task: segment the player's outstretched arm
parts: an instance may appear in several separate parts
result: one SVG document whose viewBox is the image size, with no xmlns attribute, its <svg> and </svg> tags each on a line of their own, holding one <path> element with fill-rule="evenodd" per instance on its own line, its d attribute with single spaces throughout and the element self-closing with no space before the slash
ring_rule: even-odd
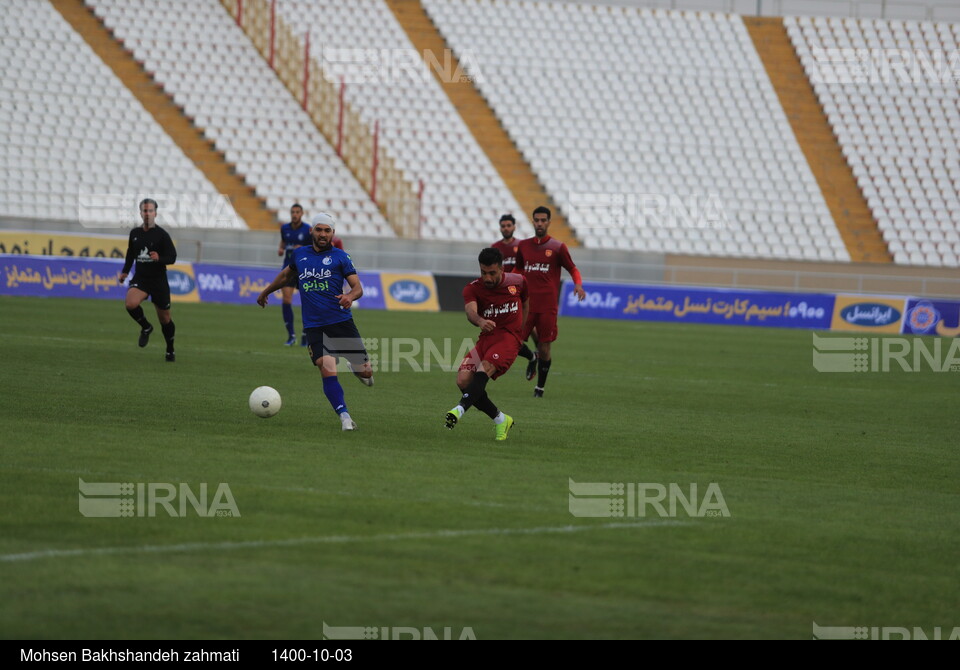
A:
<svg viewBox="0 0 960 670">
<path fill-rule="evenodd" d="M 257 302 L 262 308 L 267 305 L 269 295 L 275 291 L 291 283 L 295 277 L 291 266 L 287 266 L 281 270 L 273 281 L 266 287 L 262 291 L 257 298 Z"/>
</svg>

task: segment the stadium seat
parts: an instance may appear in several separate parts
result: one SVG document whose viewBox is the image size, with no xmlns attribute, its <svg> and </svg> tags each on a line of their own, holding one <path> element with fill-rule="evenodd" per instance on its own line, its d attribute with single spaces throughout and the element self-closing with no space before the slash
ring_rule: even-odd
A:
<svg viewBox="0 0 960 670">
<path fill-rule="evenodd" d="M 471 53 L 483 64 L 484 76 L 477 84 L 562 209 L 585 245 L 604 248 L 610 238 L 589 224 L 598 212 L 577 205 L 576 199 L 596 194 L 618 194 L 628 201 L 619 212 L 628 227 L 636 224 L 635 204 L 648 196 L 659 196 L 669 215 L 681 220 L 720 214 L 731 233 L 743 233 L 762 205 L 789 200 L 791 211 L 823 210 L 829 222 L 825 203 L 795 140 L 764 69 L 741 20 L 736 16 L 566 3 L 487 3 L 476 0 L 423 0 L 428 13 L 457 53 Z M 758 255 L 762 248 L 774 258 L 778 233 L 770 221 L 759 220 L 768 242 L 764 248 L 750 243 L 702 244 L 701 227 L 680 226 L 681 237 L 662 239 L 665 252 L 698 250 L 721 255 Z M 834 261 L 849 258 L 831 221 L 816 243 Z M 534 36 L 555 29 L 562 32 L 558 39 L 530 43 Z M 633 238 L 622 234 L 611 238 L 638 239 L 651 250 L 656 236 Z M 816 247 L 798 252 L 807 259 L 821 258 Z M 706 199 L 711 194 L 723 194 L 722 204 Z M 766 189 L 760 184 L 775 175 L 776 181 Z M 537 101 L 550 101 L 548 111 Z"/>
<path fill-rule="evenodd" d="M 960 94 L 954 81 L 943 81 L 944 68 L 923 69 L 924 63 L 936 63 L 938 58 L 957 51 L 952 36 L 955 26 L 945 23 L 915 22 L 904 26 L 902 22 L 874 19 L 851 21 L 835 18 L 821 18 L 808 23 L 797 22 L 798 30 L 790 31 L 791 40 L 802 61 L 810 63 L 809 71 L 818 97 L 825 109 L 850 109 L 854 113 L 828 116 L 849 164 L 866 166 L 878 197 L 867 198 L 874 217 L 892 224 L 883 234 L 896 263 L 927 265 L 946 265 L 944 252 L 939 248 L 922 251 L 912 247 L 913 242 L 933 241 L 918 237 L 914 222 L 941 222 L 954 230 L 960 226 L 960 216 L 946 214 L 948 208 L 934 215 L 934 206 L 959 197 L 960 185 L 941 178 L 948 168 L 958 165 L 960 138 Z M 864 67 L 858 62 L 819 63 L 814 56 L 838 44 L 869 45 L 874 36 L 881 36 L 880 45 L 884 48 L 900 48 L 909 58 L 899 72 L 880 60 L 885 52 L 870 52 L 876 56 Z"/>
<path fill-rule="evenodd" d="M 112 0 L 86 0 L 87 4 L 112 21 L 118 38 L 134 40 L 150 55 L 147 65 L 164 88 L 235 166 L 270 207 L 277 210 L 280 221 L 287 221 L 289 207 L 296 201 L 310 197 L 313 186 L 301 178 L 308 165 L 319 165 L 330 171 L 322 187 L 351 205 L 333 210 L 332 214 L 354 223 L 359 213 L 377 236 L 394 237 L 392 229 L 378 210 L 363 211 L 360 204 L 370 198 L 219 1 L 168 0 L 161 10 L 151 12 L 151 31 L 142 30 L 142 12 L 150 5 Z M 279 122 L 275 124 L 262 122 L 263 118 Z"/>
<path fill-rule="evenodd" d="M 48 2 L 7 3 L 0 17 L 0 62 L 4 62 L 4 77 L 0 87 L 0 102 L 11 100 L 11 105 L 0 104 L 0 146 L 29 145 L 31 155 L 7 159 L 24 176 L 20 180 L 0 179 L 0 215 L 75 220 L 79 210 L 82 224 L 108 227 L 134 225 L 138 220 L 136 209 L 137 198 L 149 193 L 172 195 L 187 192 L 194 196 L 217 197 L 217 190 L 180 150 L 114 74 Z M 97 194 L 114 194 L 126 198 L 128 212 L 82 206 Z M 192 223 L 163 216 L 170 210 L 161 209 L 161 223 L 173 227 Z M 35 48 L 39 38 L 58 44 L 57 50 Z M 128 161 L 134 137 L 137 144 L 137 161 Z M 154 157 L 163 157 L 166 169 L 155 170 Z M 233 224 L 240 227 L 244 224 L 233 217 Z M 43 160 L 33 160 L 42 151 Z"/>
</svg>

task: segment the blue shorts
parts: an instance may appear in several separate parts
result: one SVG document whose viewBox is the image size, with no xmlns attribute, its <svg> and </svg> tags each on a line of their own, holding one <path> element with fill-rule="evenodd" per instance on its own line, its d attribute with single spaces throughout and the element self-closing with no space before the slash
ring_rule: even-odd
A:
<svg viewBox="0 0 960 670">
<path fill-rule="evenodd" d="M 315 364 L 317 360 L 323 356 L 333 356 L 337 358 L 346 358 L 355 369 L 368 362 L 369 358 L 361 337 L 352 318 L 341 322 L 324 326 L 305 328 L 304 333 L 307 339 L 307 349 L 311 362 Z"/>
</svg>

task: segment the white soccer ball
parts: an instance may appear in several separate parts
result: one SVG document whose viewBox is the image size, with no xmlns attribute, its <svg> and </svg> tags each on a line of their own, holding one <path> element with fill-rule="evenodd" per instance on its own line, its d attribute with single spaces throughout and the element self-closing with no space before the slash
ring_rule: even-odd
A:
<svg viewBox="0 0 960 670">
<path fill-rule="evenodd" d="M 268 418 L 277 414 L 281 408 L 281 397 L 277 390 L 268 386 L 260 386 L 251 393 L 249 399 L 249 406 L 251 411 L 260 418 Z"/>
</svg>

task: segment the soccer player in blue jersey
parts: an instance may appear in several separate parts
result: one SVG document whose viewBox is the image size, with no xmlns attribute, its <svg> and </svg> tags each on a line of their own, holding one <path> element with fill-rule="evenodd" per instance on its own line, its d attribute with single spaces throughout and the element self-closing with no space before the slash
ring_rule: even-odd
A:
<svg viewBox="0 0 960 670">
<path fill-rule="evenodd" d="M 311 227 L 302 221 L 303 215 L 303 207 L 296 202 L 290 209 L 291 222 L 281 225 L 280 234 L 281 238 L 277 256 L 283 256 L 283 268 L 287 267 L 292 260 L 294 251 L 300 247 L 312 244 Z M 282 287 L 282 313 L 283 319 L 289 337 L 285 343 L 289 347 L 296 344 L 292 302 L 293 292 L 295 287 L 291 285 Z M 304 335 L 301 341 L 302 346 L 306 346 L 306 336 Z"/>
<path fill-rule="evenodd" d="M 346 358 L 353 373 L 367 386 L 373 386 L 373 375 L 368 356 L 350 310 L 352 303 L 363 295 L 363 289 L 350 256 L 333 245 L 336 222 L 330 214 L 321 213 L 312 218 L 310 230 L 313 243 L 296 249 L 290 262 L 258 296 L 257 303 L 262 307 L 266 306 L 270 294 L 284 286 L 296 285 L 300 292 L 304 327 L 311 362 L 319 368 L 322 376 L 324 393 L 340 419 L 342 431 L 355 430 L 357 425 L 348 412 L 343 391 L 337 376 L 337 358 Z M 349 286 L 349 291 L 343 292 L 344 282 Z"/>
</svg>

